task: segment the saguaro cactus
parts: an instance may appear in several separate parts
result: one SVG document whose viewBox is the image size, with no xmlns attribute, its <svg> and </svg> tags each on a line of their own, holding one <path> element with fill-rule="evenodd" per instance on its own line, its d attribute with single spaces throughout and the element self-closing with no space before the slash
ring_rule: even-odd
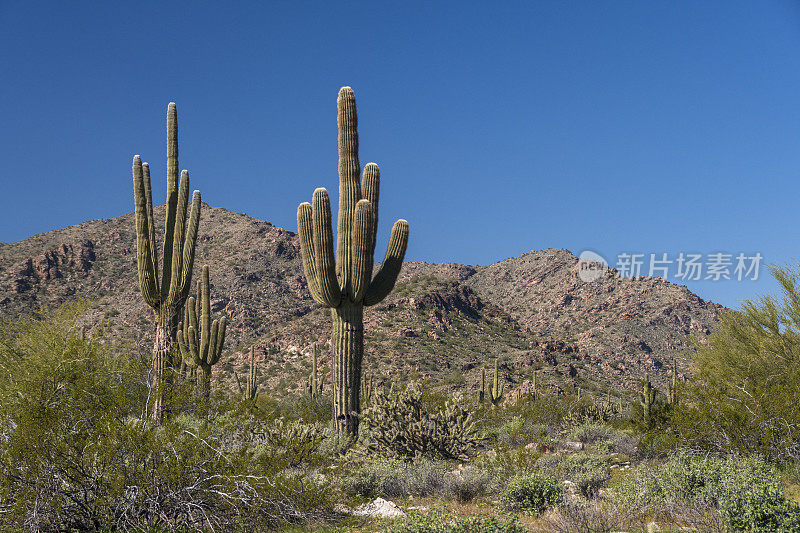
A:
<svg viewBox="0 0 800 533">
<path fill-rule="evenodd" d="M 479 393 L 478 398 L 480 403 L 483 403 L 485 401 L 486 381 L 486 375 L 485 368 L 483 368 L 481 374 L 481 380 Z"/>
<path fill-rule="evenodd" d="M 202 282 L 197 284 L 197 297 L 190 297 L 185 307 L 184 320 L 180 323 L 177 338 L 183 360 L 189 368 L 199 368 L 201 372 L 201 385 L 204 395 L 208 397 L 210 390 L 210 383 L 212 366 L 217 363 L 220 357 L 225 337 L 227 321 L 227 316 L 211 321 L 210 300 L 209 268 L 206 264 L 202 270 Z"/>
<path fill-rule="evenodd" d="M 673 364 L 671 374 L 671 381 L 668 387 L 668 401 L 669 405 L 673 407 L 677 406 L 678 402 L 677 391 L 677 363 L 675 359 L 673 359 Z"/>
<path fill-rule="evenodd" d="M 646 375 L 642 390 L 640 393 L 640 397 L 639 402 L 643 409 L 644 417 L 645 421 L 649 421 L 651 416 L 652 407 L 655 402 L 656 395 L 656 391 L 652 386 L 649 379 L 649 375 Z"/>
<path fill-rule="evenodd" d="M 165 378 L 165 370 L 174 366 L 173 349 L 178 323 L 183 313 L 183 308 L 190 286 L 194 259 L 195 245 L 200 216 L 201 200 L 200 191 L 194 190 L 188 224 L 186 220 L 189 190 L 189 175 L 187 170 L 181 171 L 179 182 L 177 110 L 174 103 L 170 103 L 167 112 L 167 192 L 165 230 L 163 245 L 163 254 L 160 271 L 157 253 L 149 165 L 136 154 L 133 159 L 133 175 L 136 225 L 138 274 L 141 293 L 145 301 L 153 310 L 155 318 L 155 339 L 153 352 L 154 385 L 155 391 L 151 404 L 151 415 L 155 418 L 161 418 Z"/>
<path fill-rule="evenodd" d="M 239 392 L 245 400 L 254 400 L 257 395 L 257 384 L 256 380 L 257 378 L 255 362 L 255 348 L 253 345 L 250 350 L 250 358 L 247 382 L 246 385 L 246 389 L 243 389 L 237 372 L 233 372 L 236 383 Z"/>
<path fill-rule="evenodd" d="M 492 386 L 490 392 L 490 399 L 493 405 L 497 405 L 503 400 L 504 387 L 503 383 L 499 379 L 497 359 L 494 364 L 494 373 Z"/>
<path fill-rule="evenodd" d="M 320 187 L 314 191 L 312 203 L 300 203 L 297 215 L 303 265 L 310 292 L 316 302 L 331 309 L 332 328 L 333 390 L 334 415 L 338 431 L 357 435 L 360 404 L 360 385 L 363 354 L 363 308 L 380 302 L 391 292 L 399 275 L 409 236 L 409 224 L 404 220 L 398 220 L 393 226 L 385 258 L 376 277 L 372 276 L 377 228 L 380 172 L 377 164 L 369 163 L 363 168 L 363 179 L 359 179 L 360 170 L 355 95 L 350 87 L 342 87 L 338 95 L 339 201 L 337 251 L 334 257 L 330 199 L 326 189 Z"/>
<path fill-rule="evenodd" d="M 321 397 L 324 385 L 324 372 L 318 380 L 318 362 L 319 348 L 316 342 L 313 346 L 312 357 L 312 369 L 306 381 L 306 390 L 312 400 L 315 400 Z"/>
</svg>

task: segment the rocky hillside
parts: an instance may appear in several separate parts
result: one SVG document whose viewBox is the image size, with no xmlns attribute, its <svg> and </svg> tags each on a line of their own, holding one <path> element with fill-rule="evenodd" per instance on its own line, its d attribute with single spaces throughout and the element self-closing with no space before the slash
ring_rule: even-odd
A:
<svg viewBox="0 0 800 533">
<path fill-rule="evenodd" d="M 497 357 L 509 392 L 524 386 L 539 369 L 539 382 L 556 390 L 568 390 L 577 385 L 589 390 L 628 389 L 648 371 L 663 388 L 667 371 L 676 356 L 681 374 L 689 370 L 681 354 L 709 333 L 723 307 L 701 299 L 683 287 L 655 278 L 619 279 L 612 270 L 596 282 L 584 283 L 577 275 L 577 258 L 567 250 L 549 250 L 528 253 L 487 266 L 450 264 L 406 263 L 394 294 L 366 312 L 367 368 L 377 379 L 394 380 L 396 376 L 429 378 L 440 386 L 476 388 L 482 366 Z M 328 313 L 314 304 L 304 283 L 296 234 L 243 214 L 204 205 L 198 240 L 197 265 L 210 265 L 213 311 L 227 314 L 230 321 L 227 359 L 216 368 L 218 380 L 230 384 L 233 371 L 241 368 L 245 350 L 256 344 L 262 384 L 277 393 L 299 389 L 310 365 L 308 355 L 312 342 L 328 340 Z M 0 244 L 0 314 L 6 318 L 77 297 L 88 299 L 91 309 L 85 317 L 90 328 L 108 321 L 113 335 L 145 351 L 152 341 L 149 313 L 138 294 L 133 214 L 93 221 L 34 236 L 18 243 Z M 163 220 L 163 206 L 156 213 L 156 220 Z"/>
</svg>

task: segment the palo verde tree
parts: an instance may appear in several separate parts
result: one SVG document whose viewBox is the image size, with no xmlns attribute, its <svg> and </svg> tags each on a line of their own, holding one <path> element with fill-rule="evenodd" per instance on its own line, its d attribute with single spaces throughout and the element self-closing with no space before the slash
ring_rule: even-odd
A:
<svg viewBox="0 0 800 533">
<path fill-rule="evenodd" d="M 399 275 L 409 236 L 409 224 L 401 219 L 394 224 L 385 258 L 377 275 L 373 278 L 374 251 L 377 231 L 380 171 L 375 163 L 364 166 L 362 179 L 359 158 L 355 94 L 350 87 L 342 87 L 338 95 L 339 201 L 337 250 L 334 256 L 330 199 L 326 189 L 320 187 L 314 191 L 312 203 L 301 203 L 297 213 L 303 265 L 310 292 L 316 302 L 331 309 L 332 327 L 333 391 L 334 415 L 338 431 L 357 435 L 363 348 L 363 308 L 380 302 L 391 292 Z"/>
<path fill-rule="evenodd" d="M 155 321 L 155 339 L 153 353 L 154 394 L 152 395 L 150 411 L 152 417 L 158 419 L 162 416 L 164 388 L 169 378 L 164 374 L 178 362 L 173 347 L 176 340 L 177 326 L 183 315 L 183 307 L 190 288 L 201 205 L 201 196 L 197 189 L 193 193 L 188 224 L 186 220 L 189 191 L 189 174 L 187 170 L 181 171 L 179 180 L 177 111 L 175 103 L 170 103 L 167 112 L 167 191 L 165 229 L 160 270 L 156 242 L 149 165 L 136 154 L 133 159 L 133 175 L 136 225 L 136 239 L 139 285 L 144 300 L 154 313 Z"/>
</svg>

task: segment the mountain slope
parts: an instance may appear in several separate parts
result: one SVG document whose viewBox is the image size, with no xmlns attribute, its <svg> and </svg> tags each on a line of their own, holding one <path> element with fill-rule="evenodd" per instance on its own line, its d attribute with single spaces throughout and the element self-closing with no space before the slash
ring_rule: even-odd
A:
<svg viewBox="0 0 800 533">
<path fill-rule="evenodd" d="M 612 270 L 595 282 L 585 283 L 576 276 L 577 257 L 564 249 L 528 253 L 487 266 L 406 262 L 394 294 L 365 313 L 367 372 L 384 381 L 416 375 L 446 387 L 476 387 L 482 366 L 500 357 L 501 374 L 511 390 L 525 384 L 539 368 L 539 383 L 560 391 L 578 384 L 589 389 L 630 388 L 648 371 L 661 384 L 673 358 L 709 333 L 723 307 L 701 299 L 683 287 L 655 278 L 617 279 Z M 302 273 L 297 235 L 264 221 L 204 204 L 197 244 L 196 266 L 210 265 L 213 311 L 227 313 L 230 321 L 227 359 L 216 370 L 219 379 L 230 383 L 233 369 L 241 370 L 244 350 L 256 343 L 263 385 L 276 392 L 299 389 L 310 365 L 308 355 L 312 342 L 326 342 L 329 334 L 327 310 L 319 309 L 310 297 Z M 41 234 L 16 243 L 0 244 L 0 316 L 11 317 L 76 297 L 87 298 L 92 309 L 85 318 L 90 328 L 109 320 L 113 333 L 146 351 L 152 341 L 149 312 L 138 295 L 133 214 L 110 219 L 96 220 Z M 681 373 L 687 373 L 687 362 L 678 356 Z M 156 220 L 163 220 L 163 206 L 156 209 Z M 322 361 L 329 374 L 326 352 Z"/>
</svg>

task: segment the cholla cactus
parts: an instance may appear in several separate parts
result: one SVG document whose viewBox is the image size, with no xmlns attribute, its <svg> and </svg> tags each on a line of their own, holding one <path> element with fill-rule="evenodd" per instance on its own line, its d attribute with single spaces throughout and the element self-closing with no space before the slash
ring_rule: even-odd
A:
<svg viewBox="0 0 800 533">
<path fill-rule="evenodd" d="M 197 284 L 197 297 L 190 297 L 185 307 L 185 316 L 178 329 L 178 343 L 184 363 L 190 368 L 199 368 L 201 372 L 201 385 L 204 396 L 208 397 L 210 391 L 211 369 L 219 361 L 225 337 L 227 322 L 227 316 L 211 321 L 209 275 L 209 268 L 206 264 L 202 270 L 202 282 Z"/>
<path fill-rule="evenodd" d="M 654 406 L 656 395 L 656 391 L 652 386 L 649 379 L 649 375 L 646 375 L 642 390 L 640 393 L 640 397 L 639 402 L 643 409 L 644 417 L 646 421 L 650 420 L 653 404 Z"/>
<path fill-rule="evenodd" d="M 320 398 L 324 387 L 324 372 L 318 380 L 318 362 L 319 348 L 316 342 L 313 346 L 312 355 L 312 369 L 306 381 L 306 391 L 312 400 L 316 400 Z"/>
<path fill-rule="evenodd" d="M 494 374 L 492 386 L 490 392 L 490 399 L 493 405 L 498 405 L 503 399 L 504 389 L 504 385 L 499 379 L 498 368 L 498 364 L 496 359 L 494 365 Z"/>
<path fill-rule="evenodd" d="M 363 308 L 380 302 L 392 291 L 401 268 L 409 236 L 409 224 L 404 220 L 398 220 L 393 226 L 386 255 L 378 273 L 372 276 L 377 228 L 380 172 L 377 164 L 369 163 L 363 168 L 363 179 L 359 178 L 360 170 L 355 95 L 350 87 L 342 87 L 338 96 L 339 198 L 337 253 L 334 257 L 330 199 L 327 190 L 319 188 L 314 191 L 312 203 L 301 203 L 297 213 L 302 262 L 310 293 L 316 302 L 331 309 L 332 324 L 333 404 L 337 431 L 357 435 L 360 406 L 360 387 L 363 353 Z"/>
<path fill-rule="evenodd" d="M 132 168 L 134 188 L 138 274 L 141 293 L 146 304 L 152 308 L 155 318 L 155 340 L 153 350 L 154 392 L 151 407 L 151 417 L 158 419 L 162 417 L 164 387 L 169 378 L 165 376 L 165 371 L 176 366 L 174 346 L 178 324 L 183 314 L 183 307 L 190 288 L 201 205 L 200 191 L 195 190 L 192 197 L 191 210 L 187 224 L 186 218 L 188 207 L 189 175 L 187 170 L 181 171 L 179 182 L 177 110 L 174 103 L 170 103 L 167 112 L 167 193 L 165 231 L 162 250 L 163 256 L 160 270 L 157 252 L 149 164 L 143 163 L 139 155 L 134 155 Z"/>
<path fill-rule="evenodd" d="M 446 402 L 444 409 L 437 412 L 429 412 L 422 403 L 422 390 L 419 384 L 414 382 L 398 393 L 393 385 L 388 393 L 382 390 L 375 390 L 372 404 L 364 413 L 365 423 L 370 430 L 370 437 L 373 441 L 368 445 L 383 451 L 389 451 L 403 457 L 412 458 L 418 455 L 448 459 L 464 460 L 480 445 L 484 437 L 477 428 L 472 413 L 465 407 L 467 403 L 463 396 L 457 395 Z"/>
</svg>

